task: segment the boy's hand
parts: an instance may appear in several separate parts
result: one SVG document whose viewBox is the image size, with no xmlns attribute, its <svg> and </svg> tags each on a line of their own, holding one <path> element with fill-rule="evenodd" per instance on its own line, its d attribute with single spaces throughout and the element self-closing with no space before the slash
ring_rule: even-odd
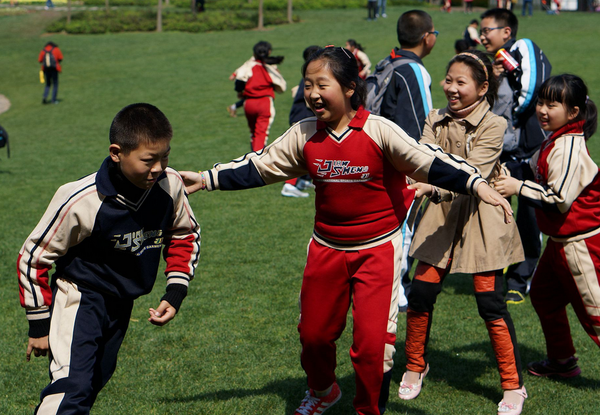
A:
<svg viewBox="0 0 600 415">
<path fill-rule="evenodd" d="M 417 182 L 408 186 L 408 189 L 412 189 L 416 190 L 415 194 L 415 198 L 422 197 L 420 196 L 425 196 L 430 197 L 433 193 L 433 186 L 429 184 L 425 183 Z"/>
<path fill-rule="evenodd" d="M 174 318 L 176 314 L 176 309 L 168 302 L 163 300 L 157 309 L 149 308 L 150 318 L 147 320 L 151 323 L 158 326 L 162 326 L 166 324 Z"/>
<path fill-rule="evenodd" d="M 504 66 L 503 68 L 502 62 L 501 60 L 497 60 L 493 62 L 493 72 L 496 78 L 500 77 L 505 71 Z"/>
<path fill-rule="evenodd" d="M 186 171 L 181 171 L 179 172 L 182 177 L 184 181 L 186 193 L 191 194 L 203 189 L 202 188 L 202 180 L 200 172 Z"/>
<path fill-rule="evenodd" d="M 480 199 L 484 202 L 493 206 L 501 206 L 504 211 L 504 219 L 507 224 L 512 222 L 513 211 L 509 202 L 496 191 L 490 187 L 487 183 L 481 183 L 477 188 L 477 192 Z"/>
<path fill-rule="evenodd" d="M 518 195 L 522 182 L 512 177 L 502 174 L 498 176 L 497 180 L 494 184 L 495 189 L 504 197 L 509 197 L 513 195 Z"/>
<path fill-rule="evenodd" d="M 40 338 L 29 338 L 27 349 L 26 357 L 27 361 L 30 361 L 30 356 L 33 351 L 35 357 L 46 356 L 48 352 L 49 348 L 48 339 L 48 335 Z"/>
</svg>

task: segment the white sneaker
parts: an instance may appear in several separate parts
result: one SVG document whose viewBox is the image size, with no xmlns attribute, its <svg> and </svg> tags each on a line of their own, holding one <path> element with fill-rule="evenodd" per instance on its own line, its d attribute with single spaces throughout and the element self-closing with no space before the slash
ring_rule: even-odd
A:
<svg viewBox="0 0 600 415">
<path fill-rule="evenodd" d="M 385 13 L 383 13 L 382 16 L 383 18 L 387 18 L 387 14 Z"/>
<path fill-rule="evenodd" d="M 285 183 L 282 189 L 281 194 L 283 196 L 300 198 L 309 197 L 309 194 L 301 191 L 291 184 Z"/>
<path fill-rule="evenodd" d="M 310 180 L 298 179 L 298 182 L 296 186 L 299 190 L 304 190 L 308 188 L 316 189 L 314 188 L 316 187 Z"/>
</svg>

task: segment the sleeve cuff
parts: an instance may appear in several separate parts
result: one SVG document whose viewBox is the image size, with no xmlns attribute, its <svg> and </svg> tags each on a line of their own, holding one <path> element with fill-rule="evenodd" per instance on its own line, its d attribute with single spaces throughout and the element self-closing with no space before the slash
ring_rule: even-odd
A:
<svg viewBox="0 0 600 415">
<path fill-rule="evenodd" d="M 48 335 L 50 330 L 50 317 L 45 319 L 35 320 L 29 320 L 29 338 L 39 338 L 44 337 Z"/>
<path fill-rule="evenodd" d="M 165 295 L 161 299 L 161 301 L 166 301 L 175 308 L 177 312 L 178 312 L 184 299 L 187 295 L 188 289 L 186 285 L 173 283 L 168 285 L 167 286 Z"/>
</svg>

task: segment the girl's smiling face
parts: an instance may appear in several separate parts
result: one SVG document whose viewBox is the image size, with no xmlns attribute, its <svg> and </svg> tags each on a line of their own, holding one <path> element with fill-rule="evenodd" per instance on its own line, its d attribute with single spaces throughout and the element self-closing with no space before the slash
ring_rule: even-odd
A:
<svg viewBox="0 0 600 415">
<path fill-rule="evenodd" d="M 454 111 L 460 110 L 473 104 L 486 94 L 488 89 L 488 83 L 484 82 L 482 85 L 478 85 L 473 76 L 471 68 L 463 62 L 454 62 L 448 70 L 443 87 L 444 92 L 448 101 L 449 108 Z"/>
<path fill-rule="evenodd" d="M 536 107 L 536 113 L 539 124 L 544 131 L 555 131 L 559 129 L 576 118 L 579 112 L 579 108 L 575 107 L 573 111 L 569 111 L 565 105 L 561 102 L 539 98 Z"/>
<path fill-rule="evenodd" d="M 355 113 L 352 108 L 350 99 L 354 93 L 354 89 L 350 89 L 342 86 L 334 76 L 325 59 L 318 59 L 309 63 L 306 69 L 304 79 L 305 88 L 304 91 L 304 97 L 310 108 L 314 112 L 318 119 L 326 123 L 333 130 L 340 131 L 344 129 L 349 123 Z"/>
</svg>

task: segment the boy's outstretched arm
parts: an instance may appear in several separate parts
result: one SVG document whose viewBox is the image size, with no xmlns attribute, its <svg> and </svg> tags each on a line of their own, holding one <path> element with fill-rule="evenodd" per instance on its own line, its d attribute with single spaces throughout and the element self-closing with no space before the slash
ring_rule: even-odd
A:
<svg viewBox="0 0 600 415">
<path fill-rule="evenodd" d="M 168 301 L 162 300 L 159 305 L 157 309 L 149 308 L 149 312 L 150 316 L 148 320 L 151 323 L 158 326 L 162 326 L 166 324 L 174 318 L 177 312 L 176 308 L 172 306 Z"/>
<path fill-rule="evenodd" d="M 29 338 L 27 349 L 26 357 L 27 361 L 30 361 L 30 356 L 33 351 L 35 357 L 43 356 L 47 355 L 49 349 L 48 336 L 46 336 L 39 338 Z"/>
<path fill-rule="evenodd" d="M 178 171 L 183 179 L 185 186 L 185 190 L 189 195 L 203 189 L 202 184 L 203 182 L 201 174 L 199 172 L 187 171 Z"/>
</svg>

